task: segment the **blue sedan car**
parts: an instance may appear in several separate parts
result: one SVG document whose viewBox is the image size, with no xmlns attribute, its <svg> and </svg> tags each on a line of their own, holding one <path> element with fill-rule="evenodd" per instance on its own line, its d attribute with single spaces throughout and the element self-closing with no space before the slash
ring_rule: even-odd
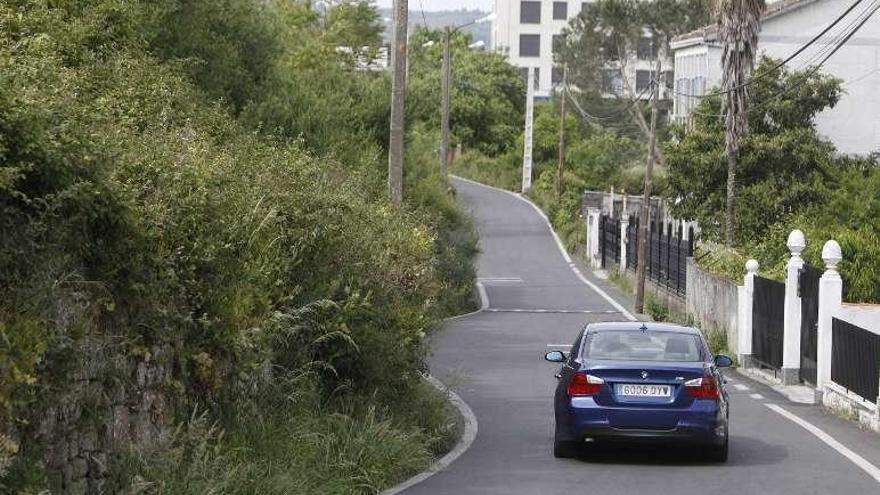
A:
<svg viewBox="0 0 880 495">
<path fill-rule="evenodd" d="M 718 462 L 726 462 L 728 454 L 728 396 L 719 369 L 733 364 L 728 356 L 712 356 L 700 331 L 693 328 L 664 324 L 632 322 L 622 323 L 591 323 L 578 336 L 569 354 L 557 351 L 546 353 L 545 360 L 562 363 L 554 402 L 556 423 L 553 455 L 557 457 L 574 457 L 582 445 L 613 441 L 640 441 L 697 445 L 704 449 L 707 459 Z"/>
</svg>

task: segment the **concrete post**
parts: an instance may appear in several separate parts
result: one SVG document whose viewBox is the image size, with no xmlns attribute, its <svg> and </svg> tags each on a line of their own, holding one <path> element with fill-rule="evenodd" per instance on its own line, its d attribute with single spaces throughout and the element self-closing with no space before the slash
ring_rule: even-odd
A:
<svg viewBox="0 0 880 495">
<path fill-rule="evenodd" d="M 626 213 L 626 197 L 624 194 L 623 199 L 623 209 L 620 224 L 620 254 L 619 273 L 622 277 L 625 275 L 627 268 L 627 258 L 628 250 L 627 252 L 628 235 L 629 217 Z"/>
<path fill-rule="evenodd" d="M 759 268 L 759 263 L 753 259 L 749 259 L 745 265 L 747 273 L 744 278 L 744 286 L 739 287 L 738 316 L 738 345 L 740 364 L 744 367 L 753 367 L 752 358 L 752 334 L 754 279 L 758 272 Z"/>
<path fill-rule="evenodd" d="M 832 322 L 834 317 L 838 315 L 842 304 L 842 280 L 836 267 L 842 258 L 841 248 L 835 240 L 830 240 L 825 243 L 822 252 L 822 257 L 826 265 L 826 270 L 820 279 L 819 286 L 819 293 L 817 355 L 817 391 L 821 395 L 825 385 L 831 381 L 831 362 L 833 337 L 832 332 Z"/>
<path fill-rule="evenodd" d="M 795 230 L 790 233 L 787 242 L 787 246 L 791 254 L 787 267 L 785 286 L 784 313 L 782 381 L 786 385 L 793 385 L 799 383 L 799 373 L 801 353 L 801 299 L 798 295 L 800 270 L 804 267 L 804 261 L 801 255 L 806 245 L 804 233 L 799 230 Z"/>
<path fill-rule="evenodd" d="M 597 208 L 587 208 L 587 257 L 590 261 L 591 268 L 596 269 L 601 269 L 601 260 L 599 254 L 600 218 L 601 214 L 601 209 Z"/>
</svg>

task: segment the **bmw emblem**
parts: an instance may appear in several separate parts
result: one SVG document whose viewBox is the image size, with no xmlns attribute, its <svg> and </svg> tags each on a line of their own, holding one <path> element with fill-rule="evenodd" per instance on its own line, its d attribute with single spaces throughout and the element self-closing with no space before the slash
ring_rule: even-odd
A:
<svg viewBox="0 0 880 495">
<path fill-rule="evenodd" d="M 642 371 L 641 374 L 642 379 L 647 379 L 649 375 L 650 374 L 646 371 Z"/>
</svg>

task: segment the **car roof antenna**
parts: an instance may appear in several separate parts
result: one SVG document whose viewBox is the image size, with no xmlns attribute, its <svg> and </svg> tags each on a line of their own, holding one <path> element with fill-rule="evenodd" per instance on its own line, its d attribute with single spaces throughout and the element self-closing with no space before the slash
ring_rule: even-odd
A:
<svg viewBox="0 0 880 495">
<path fill-rule="evenodd" d="M 641 331 L 645 332 L 649 329 L 648 328 L 646 324 L 647 323 L 642 323 L 642 324 L 640 328 Z"/>
</svg>

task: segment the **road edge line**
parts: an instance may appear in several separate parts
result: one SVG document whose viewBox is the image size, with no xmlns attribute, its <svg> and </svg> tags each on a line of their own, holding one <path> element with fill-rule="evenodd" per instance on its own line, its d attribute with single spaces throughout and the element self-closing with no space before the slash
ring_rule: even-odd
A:
<svg viewBox="0 0 880 495">
<path fill-rule="evenodd" d="M 448 394 L 448 400 L 461 414 L 464 424 L 464 432 L 456 445 L 452 450 L 429 466 L 425 471 L 411 477 L 392 488 L 382 491 L 380 495 L 396 495 L 426 480 L 446 468 L 468 450 L 476 438 L 478 430 L 478 420 L 469 405 L 457 394 L 451 390 L 438 379 L 430 375 L 425 375 L 424 379 L 439 391 Z"/>
<path fill-rule="evenodd" d="M 395 495 L 424 481 L 447 467 L 469 449 L 476 437 L 478 429 L 478 420 L 469 405 L 457 394 L 450 389 L 438 379 L 427 373 L 423 379 L 439 391 L 448 394 L 448 400 L 459 412 L 464 422 L 464 430 L 455 447 L 449 452 L 429 466 L 426 470 L 407 479 L 393 487 L 380 492 L 380 495 Z M 489 298 L 484 284 L 479 281 L 475 281 L 480 299 L 480 308 L 472 312 L 445 318 L 445 322 L 479 314 L 489 308 Z"/>
<path fill-rule="evenodd" d="M 869 461 L 853 451 L 816 426 L 776 404 L 763 404 L 767 407 L 805 429 L 826 444 L 860 468 L 880 484 L 880 469 Z"/>
<path fill-rule="evenodd" d="M 539 215 L 543 220 L 550 231 L 560 252 L 572 271 L 582 283 L 586 285 L 614 307 L 625 317 L 631 321 L 638 321 L 638 319 L 621 304 L 614 299 L 597 285 L 586 278 L 573 261 L 564 246 L 546 214 L 541 210 L 539 206 L 523 195 L 510 191 L 487 185 L 455 175 L 449 176 L 462 181 L 508 194 L 530 205 Z"/>
</svg>

